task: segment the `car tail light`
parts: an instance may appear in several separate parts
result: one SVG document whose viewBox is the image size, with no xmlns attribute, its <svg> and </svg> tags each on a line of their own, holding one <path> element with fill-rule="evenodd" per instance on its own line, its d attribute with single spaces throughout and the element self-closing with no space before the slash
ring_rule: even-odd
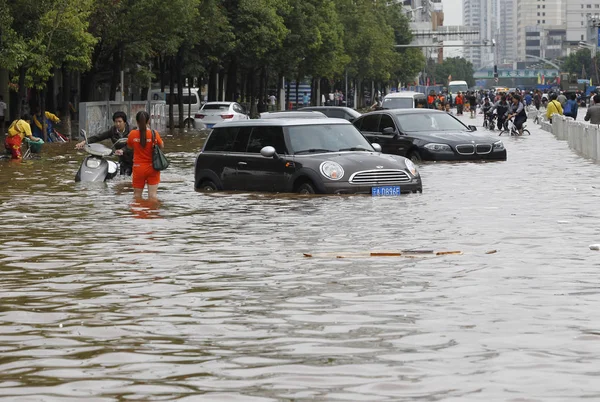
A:
<svg viewBox="0 0 600 402">
<path fill-rule="evenodd" d="M 225 119 L 230 119 L 234 117 L 234 115 L 232 114 L 225 114 L 220 116 L 222 117 L 220 118 Z"/>
<path fill-rule="evenodd" d="M 200 114 L 195 114 L 195 118 L 203 119 L 205 116 L 206 115 Z"/>
</svg>

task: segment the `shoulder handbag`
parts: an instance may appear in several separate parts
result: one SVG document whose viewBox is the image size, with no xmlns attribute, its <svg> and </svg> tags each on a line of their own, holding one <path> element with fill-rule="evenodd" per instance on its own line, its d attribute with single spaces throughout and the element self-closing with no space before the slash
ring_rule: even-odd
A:
<svg viewBox="0 0 600 402">
<path fill-rule="evenodd" d="M 162 150 L 156 143 L 155 136 L 155 132 L 156 131 L 152 130 L 152 137 L 153 151 L 152 156 L 153 168 L 158 171 L 165 170 L 169 166 L 169 162 Z"/>
</svg>

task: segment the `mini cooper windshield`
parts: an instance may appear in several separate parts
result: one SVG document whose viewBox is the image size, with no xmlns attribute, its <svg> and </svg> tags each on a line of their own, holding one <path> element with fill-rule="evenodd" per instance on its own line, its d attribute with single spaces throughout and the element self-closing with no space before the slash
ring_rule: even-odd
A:
<svg viewBox="0 0 600 402">
<path fill-rule="evenodd" d="M 296 154 L 319 153 L 328 152 L 351 151 L 366 151 L 373 152 L 374 150 L 371 145 L 355 127 L 349 124 L 323 124 L 318 125 L 304 125 L 287 127 L 287 131 L 291 147 L 291 153 Z"/>
<path fill-rule="evenodd" d="M 459 131 L 468 131 L 469 129 L 459 121 L 452 116 L 446 113 L 418 113 L 413 114 L 397 114 L 397 119 L 403 132 L 437 132 L 450 131 L 454 132 Z"/>
</svg>

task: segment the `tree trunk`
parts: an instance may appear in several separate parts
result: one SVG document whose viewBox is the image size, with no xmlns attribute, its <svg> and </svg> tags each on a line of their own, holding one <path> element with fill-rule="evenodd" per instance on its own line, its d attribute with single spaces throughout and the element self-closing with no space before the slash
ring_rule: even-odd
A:
<svg viewBox="0 0 600 402">
<path fill-rule="evenodd" d="M 192 94 L 191 89 L 193 85 L 193 77 L 188 77 L 188 106 L 187 121 L 186 128 L 192 128 L 193 126 L 193 121 L 191 113 L 192 109 Z"/>
<path fill-rule="evenodd" d="M 160 75 L 160 84 L 161 92 L 165 92 L 166 81 L 165 76 L 165 69 L 166 65 L 165 60 L 163 56 L 159 56 L 158 59 Z"/>
<path fill-rule="evenodd" d="M 26 92 L 25 83 L 25 77 L 26 71 L 24 67 L 19 68 L 19 87 L 17 99 L 18 101 L 17 110 L 17 114 L 16 119 L 20 119 L 24 112 L 25 111 L 23 107 L 24 105 Z"/>
<path fill-rule="evenodd" d="M 255 79 L 255 72 L 253 68 L 249 70 L 248 77 L 250 97 L 250 105 L 251 117 L 256 117 L 258 113 L 257 110 L 256 100 Z"/>
<path fill-rule="evenodd" d="M 216 85 L 215 86 L 215 81 L 217 78 L 218 67 L 216 65 L 212 65 L 210 70 L 208 84 L 208 101 L 216 101 L 217 97 L 217 90 L 215 89 Z"/>
<path fill-rule="evenodd" d="M 300 79 L 298 75 L 296 78 L 295 92 L 296 102 L 296 109 L 298 109 L 299 103 L 299 83 Z"/>
<path fill-rule="evenodd" d="M 237 76 L 238 72 L 238 65 L 237 61 L 234 57 L 230 62 L 227 74 L 228 78 L 227 82 L 226 95 L 226 99 L 234 101 L 237 100 L 236 98 L 238 78 Z"/>
<path fill-rule="evenodd" d="M 174 61 L 174 57 L 170 57 L 169 70 L 169 93 L 167 101 L 168 101 L 169 117 L 169 127 L 172 131 L 174 128 L 174 119 L 173 102 L 175 91 L 175 74 Z"/>
<path fill-rule="evenodd" d="M 291 105 L 290 91 L 291 93 L 291 84 L 290 80 L 287 80 L 286 85 L 286 110 L 291 110 L 290 103 Z"/>
<path fill-rule="evenodd" d="M 61 99 L 59 99 L 60 103 L 59 107 L 62 112 L 61 120 L 64 127 L 65 133 L 64 133 L 69 139 L 73 139 L 72 135 L 71 124 L 71 115 L 70 111 L 69 104 L 71 89 L 71 82 L 72 74 L 63 64 L 62 73 L 62 84 L 63 82 L 62 90 Z"/>
<path fill-rule="evenodd" d="M 47 127 L 45 113 L 45 109 L 46 103 L 45 101 L 46 89 L 43 90 L 39 92 L 39 104 L 40 116 L 42 127 L 42 134 L 44 142 L 48 141 L 47 131 Z"/>
<path fill-rule="evenodd" d="M 247 76 L 243 70 L 240 76 L 241 77 L 240 88 L 240 98 L 235 100 L 243 104 L 245 103 L 245 99 L 247 95 Z M 250 112 L 249 108 L 246 108 L 247 113 L 251 113 Z"/>
<path fill-rule="evenodd" d="M 113 60 L 112 67 L 111 84 L 110 91 L 109 100 L 116 100 L 116 90 L 119 85 L 120 81 L 120 74 L 122 67 L 122 45 L 120 44 L 113 50 Z M 121 94 L 123 94 L 124 88 L 121 88 Z"/>
<path fill-rule="evenodd" d="M 183 97 L 183 87 L 184 83 L 183 76 L 183 44 L 178 51 L 175 60 L 174 66 L 176 69 L 177 81 L 178 103 L 178 128 L 183 129 L 184 125 L 185 115 Z"/>
<path fill-rule="evenodd" d="M 280 110 L 280 106 L 281 98 L 280 100 L 282 89 L 283 89 L 282 84 L 283 77 L 281 73 L 278 73 L 277 78 L 277 93 L 275 94 L 277 98 L 277 103 L 275 109 L 276 111 Z"/>
</svg>

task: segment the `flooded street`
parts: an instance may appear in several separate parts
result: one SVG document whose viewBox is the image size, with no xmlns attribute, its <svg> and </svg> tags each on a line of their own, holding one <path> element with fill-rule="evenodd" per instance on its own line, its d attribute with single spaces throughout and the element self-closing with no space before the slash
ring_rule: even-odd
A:
<svg viewBox="0 0 600 402">
<path fill-rule="evenodd" d="M 159 190 L 160 206 L 133 202 L 129 177 L 94 186 L 73 182 L 83 155 L 70 144 L 46 145 L 41 158 L 16 164 L 0 160 L 1 243 L 0 253 L 0 400 L 13 401 L 364 401 L 564 401 L 600 399 L 597 362 L 600 357 L 600 255 L 588 246 L 600 242 L 600 166 L 581 158 L 529 120 L 530 138 L 503 138 L 508 152 L 507 162 L 423 164 L 424 193 L 396 198 L 356 196 L 299 197 L 292 195 L 197 193 L 193 190 L 194 159 L 204 140 L 202 133 L 163 135 L 171 165 L 163 174 Z M 408 249 L 457 250 L 463 255 L 400 257 L 367 257 L 368 253 Z M 464 116 L 466 125 L 476 121 Z M 475 124 L 482 130 L 480 115 Z"/>
</svg>

